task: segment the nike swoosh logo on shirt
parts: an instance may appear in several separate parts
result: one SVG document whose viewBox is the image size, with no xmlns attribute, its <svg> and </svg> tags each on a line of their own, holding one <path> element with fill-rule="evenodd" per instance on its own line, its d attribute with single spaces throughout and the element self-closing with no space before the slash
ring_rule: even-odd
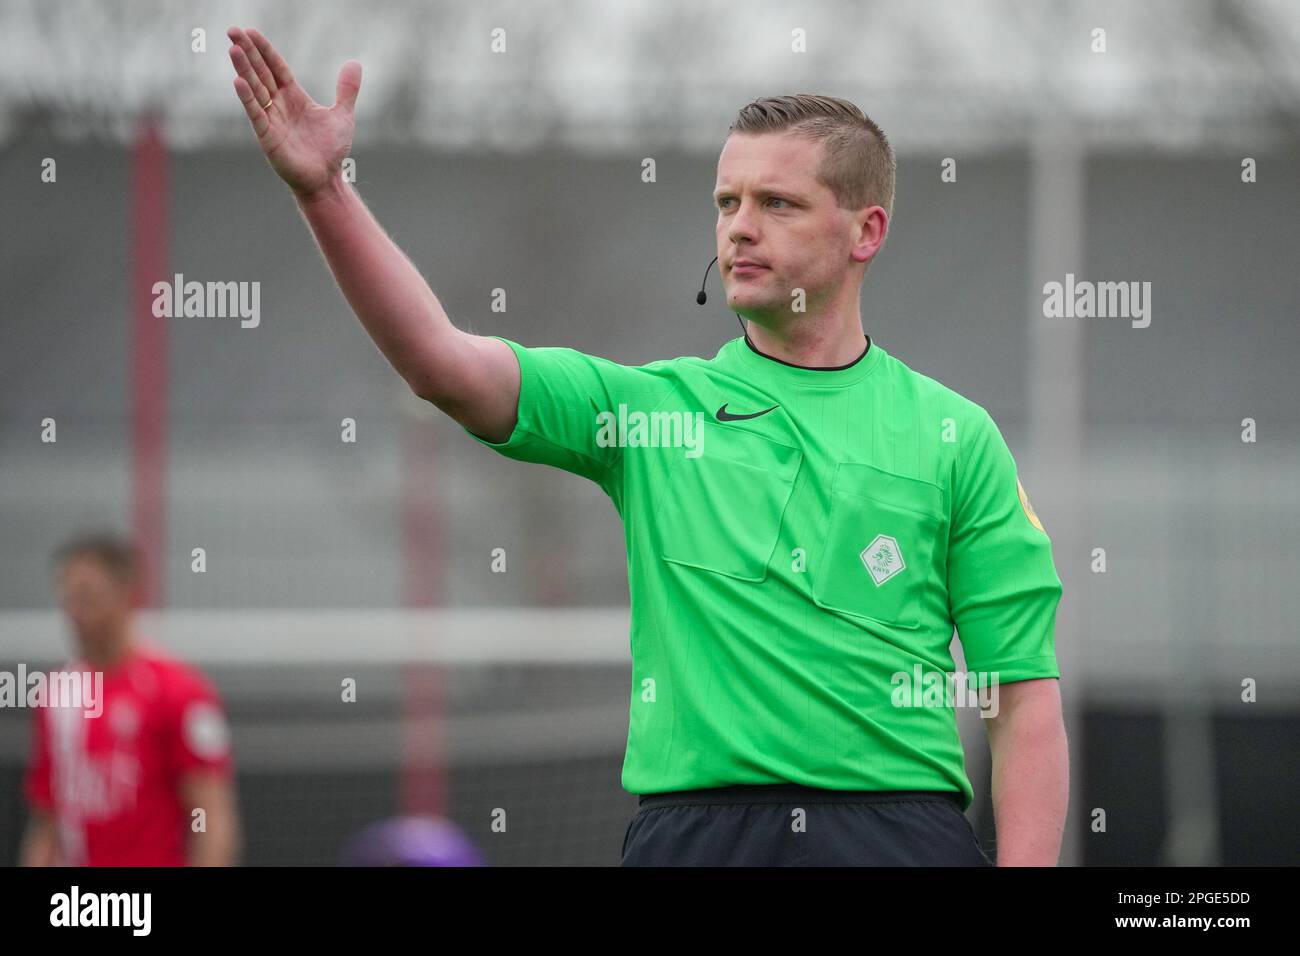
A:
<svg viewBox="0 0 1300 956">
<path fill-rule="evenodd" d="M 724 403 L 715 414 L 718 421 L 735 421 L 753 419 L 765 414 L 779 407 L 779 405 L 775 405 L 762 411 L 748 414 L 735 414 L 727 411 L 727 403 Z"/>
</svg>

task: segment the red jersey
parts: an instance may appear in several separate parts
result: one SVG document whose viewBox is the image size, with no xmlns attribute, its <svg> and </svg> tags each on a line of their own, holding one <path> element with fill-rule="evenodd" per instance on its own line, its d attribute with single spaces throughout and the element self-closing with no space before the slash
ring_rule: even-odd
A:
<svg viewBox="0 0 1300 956">
<path fill-rule="evenodd" d="M 199 768 L 230 776 L 233 770 L 228 727 L 221 701 L 213 686 L 195 669 L 148 645 L 135 647 L 122 662 L 103 673 L 100 714 L 69 706 L 42 706 L 35 711 L 33 751 L 25 779 L 25 792 L 31 804 L 52 814 L 59 830 L 59 864 L 98 866 L 184 866 L 186 841 L 191 830 L 190 808 L 183 806 L 179 786 L 183 774 Z M 64 670 L 90 671 L 90 665 L 74 660 Z"/>
</svg>

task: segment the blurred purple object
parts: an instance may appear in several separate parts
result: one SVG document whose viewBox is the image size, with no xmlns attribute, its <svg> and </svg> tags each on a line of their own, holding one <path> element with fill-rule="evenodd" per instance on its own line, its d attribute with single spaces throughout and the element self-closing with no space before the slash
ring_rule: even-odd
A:
<svg viewBox="0 0 1300 956">
<path fill-rule="evenodd" d="M 342 866 L 398 867 L 452 867 L 485 866 L 486 862 L 473 844 L 454 824 L 442 817 L 430 816 L 407 816 L 380 821 L 366 827 L 352 838 L 345 847 L 340 861 Z"/>
</svg>

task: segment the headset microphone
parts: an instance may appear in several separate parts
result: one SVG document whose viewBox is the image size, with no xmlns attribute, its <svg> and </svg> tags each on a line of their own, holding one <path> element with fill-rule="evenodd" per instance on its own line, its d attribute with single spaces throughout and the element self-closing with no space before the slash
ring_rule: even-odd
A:
<svg viewBox="0 0 1300 956">
<path fill-rule="evenodd" d="M 707 268 L 702 283 L 701 288 L 696 297 L 697 304 L 704 305 L 707 300 L 707 294 L 704 287 L 707 282 L 707 276 L 714 263 L 718 262 L 718 258 L 716 255 Z"/>
<path fill-rule="evenodd" d="M 702 283 L 696 298 L 697 304 L 702 305 L 706 304 L 707 298 L 707 294 L 705 288 L 709 271 L 718 260 L 716 255 L 707 268 Z M 752 346 L 746 329 L 743 321 L 737 313 L 737 318 L 740 323 L 746 341 Z"/>
</svg>

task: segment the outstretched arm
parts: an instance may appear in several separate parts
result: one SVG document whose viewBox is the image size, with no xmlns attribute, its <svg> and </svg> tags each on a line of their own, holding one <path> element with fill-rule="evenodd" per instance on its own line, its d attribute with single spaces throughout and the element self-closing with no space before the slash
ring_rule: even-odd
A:
<svg viewBox="0 0 1300 956">
<path fill-rule="evenodd" d="M 379 349 L 416 394 L 429 401 L 474 433 L 497 443 L 508 439 L 515 425 L 521 373 L 511 347 L 499 340 L 469 333 L 454 327 L 428 284 L 367 209 L 356 190 L 342 179 L 341 166 L 352 145 L 355 106 L 361 79 L 361 64 L 350 59 L 339 72 L 334 106 L 317 105 L 297 83 L 286 62 L 259 31 L 230 28 L 230 56 L 236 72 L 234 86 L 267 160 L 292 191 L 344 296 Z"/>
</svg>

